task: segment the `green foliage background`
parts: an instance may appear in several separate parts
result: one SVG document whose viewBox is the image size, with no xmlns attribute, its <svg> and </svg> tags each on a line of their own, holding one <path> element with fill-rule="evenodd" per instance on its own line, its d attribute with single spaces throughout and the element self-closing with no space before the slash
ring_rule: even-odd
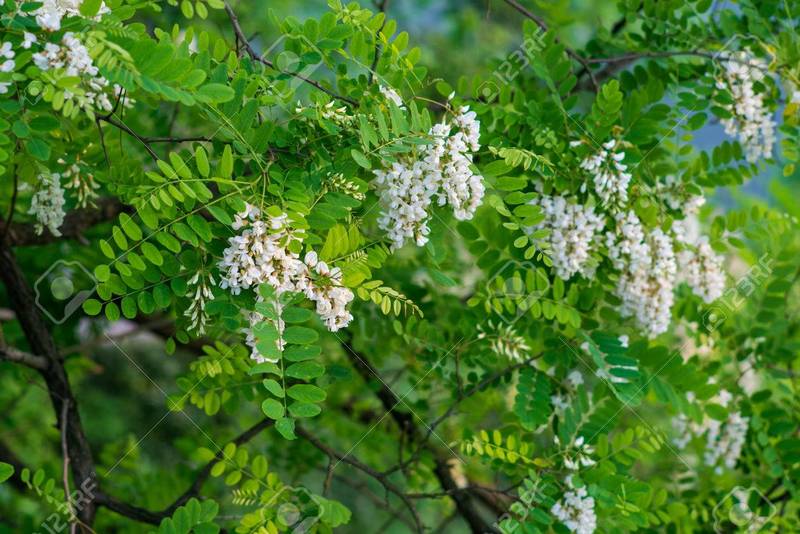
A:
<svg viewBox="0 0 800 534">
<path fill-rule="evenodd" d="M 799 532 L 798 274 L 797 105 L 790 102 L 800 72 L 799 4 L 792 2 L 526 2 L 523 7 L 548 23 L 546 33 L 507 2 L 387 2 L 391 31 L 375 6 L 293 1 L 240 1 L 232 7 L 256 57 L 284 35 L 303 61 L 322 60 L 325 68 L 310 72 L 316 87 L 276 71 L 277 53 L 265 69 L 238 41 L 222 1 L 170 2 L 114 0 L 111 15 L 96 22 L 76 17 L 71 28 L 84 33 L 104 77 L 127 88 L 133 104 L 106 115 L 96 110 L 58 108 L 59 91 L 78 89 L 68 75 L 51 81 L 51 95 L 37 72 L 17 68 L 16 92 L 3 96 L 0 112 L 0 207 L 4 244 L 30 285 L 58 259 L 80 261 L 100 283 L 96 294 L 62 324 L 47 323 L 75 396 L 82 423 L 98 474 L 92 526 L 75 522 L 85 532 L 283 532 L 280 506 L 289 503 L 320 532 L 480 532 L 480 525 L 503 532 L 566 532 L 549 511 L 567 488 L 565 463 L 579 437 L 589 443 L 595 463 L 574 477 L 595 498 L 599 531 L 713 532 L 716 511 L 735 487 L 756 488 L 765 498 L 751 504 L 770 517 L 771 532 Z M 653 190 L 665 175 L 679 175 L 683 189 L 710 197 L 699 218 L 716 251 L 727 256 L 727 288 L 738 288 L 736 302 L 720 324 L 707 329 L 708 306 L 683 286 L 676 292 L 672 329 L 651 341 L 618 312 L 612 269 L 601 257 L 597 280 L 560 280 L 539 238 L 522 231 L 542 220 L 541 211 L 528 205 L 541 181 L 549 193 L 578 194 L 578 162 L 569 140 L 625 138 L 631 164 L 640 168 L 631 188 L 631 207 L 649 228 L 666 227 L 679 217 Z M 206 333 L 199 334 L 183 314 L 192 299 L 191 275 L 214 276 L 236 213 L 255 201 L 288 214 L 307 245 L 340 269 L 355 296 L 351 326 L 329 333 L 300 295 L 281 302 L 268 285 L 235 297 L 215 287 Z M 380 207 L 368 184 L 375 170 L 426 143 L 452 92 L 452 106 L 471 105 L 482 122 L 481 149 L 474 162 L 488 184 L 484 203 L 471 221 L 457 221 L 445 211 L 433 218 L 429 244 L 392 251 L 376 223 Z M 0 532 L 36 532 L 63 507 L 63 416 L 52 408 L 48 374 L 13 361 L 0 361 L 0 461 L 15 468 L 0 486 Z M 602 78 L 605 63 L 592 64 L 598 87 L 564 47 L 593 59 L 656 51 L 754 50 L 780 78 L 762 88 L 781 125 L 774 158 L 752 164 L 719 124 L 726 98 L 713 91 L 719 66 L 703 57 L 641 57 Z M 28 208 L 36 176 L 61 158 L 81 164 L 99 183 L 97 207 L 80 208 L 70 196 L 63 238 L 34 236 Z M 751 425 L 737 466 L 719 471 L 702 463 L 702 437 L 676 451 L 673 417 L 725 421 L 733 410 L 715 400 L 721 389 L 732 391 Z M 542 48 L 508 85 L 487 102 L 477 89 L 526 38 L 540 40 Z M 0 290 L 2 344 L 38 355 L 8 285 Z M 285 337 L 278 364 L 254 364 L 243 341 L 244 310 L 267 318 L 254 334 L 264 354 Z M 383 99 L 368 71 L 380 30 L 379 82 L 396 88 L 406 104 L 402 109 Z M 1 39 L 20 39 L 13 13 L 22 2 L 4 1 Z M 771 269 L 750 288 L 738 284 L 766 256 Z M 358 118 L 344 125 L 321 115 L 330 102 Z M 741 384 L 746 366 L 758 375 L 756 391 L 745 392 Z M 334 173 L 341 173 L 362 197 L 330 184 Z M 587 384 L 570 391 L 566 376 L 577 367 Z M 518 283 L 524 296 L 493 293 L 492 283 L 505 290 Z M 567 394 L 569 407 L 558 411 L 550 397 Z M 174 507 L 201 474 L 204 483 Z M 622 380 L 600 380 L 596 368 Z M 82 484 L 72 470 L 71 489 Z M 278 316 L 290 326 L 279 333 Z"/>
</svg>

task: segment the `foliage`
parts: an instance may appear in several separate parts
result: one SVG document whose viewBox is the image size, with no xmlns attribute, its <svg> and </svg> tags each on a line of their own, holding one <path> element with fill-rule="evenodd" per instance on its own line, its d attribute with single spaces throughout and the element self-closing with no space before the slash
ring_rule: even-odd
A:
<svg viewBox="0 0 800 534">
<path fill-rule="evenodd" d="M 39 531 L 55 517 L 84 532 L 257 533 L 385 530 L 393 532 L 800 531 L 800 398 L 798 391 L 800 256 L 797 168 L 800 140 L 800 4 L 796 2 L 622 1 L 585 10 L 590 3 L 536 2 L 456 2 L 445 20 L 463 22 L 480 11 L 481 28 L 463 24 L 444 46 L 425 26 L 431 2 L 420 2 L 419 13 L 383 0 L 370 7 L 330 0 L 326 6 L 209 0 L 45 0 L 36 2 L 0 1 L 0 300 L 0 403 L 9 417 L 0 426 L 0 525 L 8 531 Z M 502 51 L 453 45 L 479 34 L 504 43 Z M 597 27 L 596 9 L 611 18 Z"/>
</svg>

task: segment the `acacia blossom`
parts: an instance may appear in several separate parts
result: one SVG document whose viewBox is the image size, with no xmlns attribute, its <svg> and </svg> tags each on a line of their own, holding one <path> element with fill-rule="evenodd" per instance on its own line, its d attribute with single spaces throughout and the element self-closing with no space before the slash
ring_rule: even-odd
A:
<svg viewBox="0 0 800 534">
<path fill-rule="evenodd" d="M 631 173 L 627 172 L 627 166 L 621 162 L 625 159 L 625 152 L 617 151 L 618 145 L 617 140 L 612 139 L 607 142 L 595 153 L 585 158 L 580 164 L 580 168 L 592 174 L 592 178 L 595 192 L 604 205 L 609 205 L 620 207 L 628 202 L 628 186 L 632 178 Z M 582 191 L 586 192 L 586 183 L 582 187 Z"/>
<path fill-rule="evenodd" d="M 695 423 L 686 416 L 681 414 L 673 418 L 672 423 L 678 434 L 673 443 L 680 449 L 684 449 L 692 438 L 705 435 L 705 449 L 703 455 L 703 460 L 706 465 L 714 468 L 716 473 L 722 473 L 722 467 L 734 469 L 739 460 L 749 427 L 749 418 L 743 416 L 739 410 L 729 412 L 726 421 L 720 421 L 706 416 L 701 423 Z M 711 401 L 727 408 L 732 405 L 733 396 L 729 391 L 722 389 Z M 694 394 L 687 393 L 687 400 L 694 401 Z"/>
<path fill-rule="evenodd" d="M 388 100 L 392 102 L 399 108 L 403 109 L 405 108 L 404 103 L 401 96 L 393 88 L 389 86 L 379 85 L 379 90 L 382 95 Z"/>
<path fill-rule="evenodd" d="M 53 32 L 57 31 L 61 29 L 61 19 L 67 16 L 82 16 L 79 10 L 84 0 L 39 0 L 43 3 L 36 11 L 31 12 L 36 19 L 38 25 L 43 29 Z M 111 11 L 102 1 L 98 12 L 94 19 L 99 21 L 99 17 Z"/>
<path fill-rule="evenodd" d="M 0 73 L 5 73 L 12 72 L 16 69 L 15 53 L 10 42 L 2 42 L 0 45 Z M 8 92 L 9 88 L 13 82 L 0 82 L 0 94 L 4 94 Z"/>
<path fill-rule="evenodd" d="M 579 534 L 591 534 L 597 529 L 597 518 L 595 512 L 595 502 L 593 497 L 589 496 L 588 492 L 585 486 L 578 488 L 574 487 L 571 477 L 567 477 L 565 481 L 569 489 L 563 494 L 562 498 L 551 507 L 551 513 L 560 521 L 572 532 Z"/>
<path fill-rule="evenodd" d="M 36 233 L 41 235 L 45 227 L 55 236 L 61 236 L 59 228 L 63 222 L 65 215 L 64 207 L 65 203 L 64 192 L 60 182 L 60 175 L 56 173 L 48 173 L 39 175 L 39 188 L 34 194 L 31 200 L 31 205 L 28 213 L 35 216 L 36 220 L 35 227 Z"/>
<path fill-rule="evenodd" d="M 754 163 L 763 157 L 767 158 L 771 157 L 774 143 L 776 127 L 772 112 L 767 106 L 764 93 L 756 91 L 755 84 L 763 81 L 765 77 L 764 72 L 768 67 L 765 61 L 752 55 L 747 51 L 741 51 L 734 54 L 731 59 L 722 62 L 724 67 L 723 80 L 717 81 L 717 87 L 728 91 L 735 102 L 725 106 L 731 117 L 720 120 L 728 135 L 737 138 L 743 147 L 748 161 Z"/>
<path fill-rule="evenodd" d="M 112 86 L 106 78 L 99 74 L 99 70 L 94 64 L 88 50 L 72 32 L 66 32 L 62 38 L 61 45 L 46 43 L 43 51 L 33 54 L 32 58 L 35 65 L 43 71 L 63 69 L 65 76 L 80 77 L 84 86 L 80 95 L 64 89 L 64 101 L 74 100 L 79 107 L 86 109 L 96 107 L 105 111 L 112 111 L 114 106 L 108 94 L 110 88 L 114 95 L 119 95 L 123 89 L 116 84 Z"/>
<path fill-rule="evenodd" d="M 666 331 L 671 321 L 671 310 L 674 299 L 674 291 L 677 272 L 677 265 L 670 237 L 658 227 L 646 234 L 641 222 L 633 211 L 619 212 L 615 215 L 617 224 L 616 232 L 607 232 L 606 243 L 612 263 L 620 272 L 615 294 L 622 300 L 621 312 L 623 316 L 633 316 L 647 335 L 652 338 Z"/>
<path fill-rule="evenodd" d="M 686 249 L 678 253 L 678 262 L 680 266 L 681 279 L 686 282 L 695 294 L 708 304 L 722 296 L 725 288 L 725 276 L 722 264 L 724 260 L 711 247 L 706 236 L 702 236 L 696 246 L 694 250 Z"/>
<path fill-rule="evenodd" d="M 413 239 L 419 247 L 428 241 L 430 215 L 429 210 L 435 196 L 439 207 L 448 204 L 453 208 L 455 217 L 460 220 L 470 219 L 481 202 L 485 191 L 482 177 L 471 172 L 472 154 L 479 149 L 479 132 L 480 124 L 475 113 L 465 106 L 460 108 L 452 124 L 445 122 L 434 125 L 429 132 L 433 143 L 414 149 L 411 153 L 395 162 L 387 169 L 374 171 L 375 177 L 373 184 L 378 193 L 383 210 L 378 220 L 379 226 L 387 233 L 395 248 L 401 248 L 407 240 Z"/>
<path fill-rule="evenodd" d="M 339 268 L 330 268 L 312 251 L 307 254 L 304 261 L 291 249 L 299 250 L 303 236 L 290 228 L 287 214 L 262 216 L 262 211 L 248 203 L 244 211 L 237 214 L 232 225 L 234 230 L 241 230 L 240 234 L 230 238 L 219 265 L 222 275 L 220 287 L 236 294 L 264 283 L 273 287 L 278 295 L 288 292 L 300 292 L 315 303 L 317 313 L 330 331 L 336 331 L 348 325 L 353 319 L 346 306 L 355 298 L 352 291 L 342 285 L 342 274 Z M 251 325 L 244 330 L 247 344 L 252 348 L 251 357 L 259 362 L 268 360 L 258 352 L 253 327 L 265 319 L 257 312 L 250 312 L 248 319 Z M 276 327 L 280 334 L 284 328 L 280 320 Z M 283 349 L 279 335 L 279 349 Z"/>
<path fill-rule="evenodd" d="M 605 225 L 603 219 L 594 212 L 594 207 L 568 201 L 565 197 L 541 195 L 529 203 L 540 207 L 545 217 L 542 222 L 526 230 L 529 234 L 542 229 L 550 231 L 545 240 L 549 246 L 548 252 L 557 275 L 566 281 L 579 272 L 588 279 L 593 277 L 596 266 L 592 259 L 592 253 L 596 252 L 599 242 L 596 238 Z"/>
</svg>

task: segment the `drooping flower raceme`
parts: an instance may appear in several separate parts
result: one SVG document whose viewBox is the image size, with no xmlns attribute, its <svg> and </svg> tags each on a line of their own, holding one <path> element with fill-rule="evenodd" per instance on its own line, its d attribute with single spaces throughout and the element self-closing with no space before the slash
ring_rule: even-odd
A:
<svg viewBox="0 0 800 534">
<path fill-rule="evenodd" d="M 711 247 L 706 236 L 701 237 L 694 250 L 687 249 L 680 252 L 678 258 L 682 280 L 686 282 L 695 294 L 701 298 L 705 303 L 709 304 L 721 296 L 725 288 L 725 276 L 722 264 L 722 259 Z"/>
<path fill-rule="evenodd" d="M 230 289 L 233 294 L 238 294 L 243 289 L 254 288 L 263 283 L 269 283 L 280 294 L 287 291 L 303 291 L 306 268 L 297 252 L 292 252 L 289 247 L 299 249 L 299 246 L 291 247 L 293 242 L 300 242 L 302 238 L 289 228 L 287 215 L 261 217 L 261 211 L 256 207 L 248 204 L 244 212 L 238 213 L 232 227 L 236 230 L 244 229 L 239 235 L 229 238 L 229 246 L 225 250 L 219 266 L 223 274 L 220 284 L 221 289 Z"/>
<path fill-rule="evenodd" d="M 744 50 L 733 55 L 731 59 L 723 62 L 724 70 L 724 79 L 717 82 L 717 87 L 729 91 L 735 102 L 726 106 L 732 117 L 720 119 L 727 134 L 738 139 L 743 147 L 748 161 L 754 163 L 763 157 L 767 158 L 771 156 L 775 139 L 776 126 L 773 118 L 773 114 L 767 106 L 764 93 L 757 92 L 755 84 L 764 80 L 767 65 L 765 61 L 752 55 Z"/>
<path fill-rule="evenodd" d="M 55 236 L 61 236 L 59 228 L 63 222 L 65 216 L 64 205 L 65 203 L 64 192 L 60 182 L 60 175 L 56 173 L 48 173 L 39 175 L 39 185 L 38 189 L 34 194 L 31 200 L 31 205 L 28 213 L 36 217 L 35 229 L 37 234 L 41 234 L 45 227 Z"/>
<path fill-rule="evenodd" d="M 595 502 L 593 497 L 589 496 L 586 487 L 574 488 L 571 477 L 567 477 L 566 482 L 569 489 L 563 494 L 562 498 L 551 507 L 551 513 L 560 521 L 572 532 L 579 534 L 591 534 L 597 529 L 597 518 L 595 512 Z"/>
<path fill-rule="evenodd" d="M 581 162 L 580 167 L 592 174 L 592 179 L 595 192 L 604 205 L 611 205 L 620 207 L 627 203 L 628 197 L 628 186 L 633 176 L 627 170 L 627 166 L 621 162 L 625 159 L 625 152 L 617 151 L 618 145 L 617 141 L 613 139 L 603 144 L 597 152 L 587 157 Z M 585 192 L 586 186 L 581 189 Z"/>
<path fill-rule="evenodd" d="M 13 72 L 16 67 L 16 63 L 14 59 L 15 53 L 10 42 L 2 42 L 0 45 L 0 72 L 5 73 Z M 11 86 L 12 82 L 0 82 L 0 94 L 4 94 L 8 92 L 9 87 Z"/>
<path fill-rule="evenodd" d="M 597 237 L 604 227 L 604 220 L 594 212 L 594 207 L 568 201 L 565 197 L 543 195 L 531 201 L 530 204 L 539 206 L 545 217 L 542 222 L 528 229 L 529 233 L 542 229 L 548 230 L 549 234 L 546 239 L 550 248 L 548 252 L 557 275 L 566 281 L 578 272 L 588 278 L 593 277 L 596 265 L 592 261 L 592 253 L 596 251 L 599 244 Z"/>
<path fill-rule="evenodd" d="M 37 10 L 31 13 L 36 17 L 37 23 L 42 29 L 53 32 L 61 29 L 61 20 L 66 16 L 82 16 L 79 10 L 84 0 L 41 0 L 42 4 Z M 101 1 L 100 7 L 96 16 L 95 20 L 111 10 Z"/>
<path fill-rule="evenodd" d="M 304 292 L 308 298 L 316 303 L 316 311 L 329 330 L 334 332 L 348 325 L 353 317 L 345 307 L 355 298 L 353 292 L 349 289 L 342 286 L 342 271 L 338 268 L 331 268 L 324 262 L 319 260 L 316 253 L 312 251 L 305 255 L 305 263 L 309 269 L 310 278 L 306 285 Z"/>
<path fill-rule="evenodd" d="M 348 325 L 353 318 L 346 307 L 354 298 L 352 291 L 342 285 L 342 272 L 337 268 L 330 268 L 312 252 L 308 253 L 303 262 L 298 251 L 302 242 L 302 235 L 291 229 L 287 214 L 282 214 L 275 216 L 265 215 L 256 207 L 248 204 L 243 212 L 237 214 L 232 227 L 242 231 L 239 235 L 229 238 L 229 246 L 225 250 L 219 266 L 222 273 L 220 287 L 236 294 L 264 283 L 273 287 L 278 295 L 288 292 L 300 292 L 315 303 L 317 313 L 330 331 L 336 331 Z M 256 311 L 249 314 L 250 327 L 245 330 L 247 343 L 252 349 L 251 357 L 258 361 L 267 361 L 257 350 L 253 326 L 266 319 Z M 282 319 L 276 326 L 279 333 L 283 330 Z"/>
<path fill-rule="evenodd" d="M 62 38 L 61 45 L 46 43 L 43 51 L 33 54 L 33 61 L 36 66 L 43 71 L 62 69 L 64 74 L 71 77 L 80 77 L 83 85 L 80 94 L 64 90 L 64 97 L 66 101 L 73 100 L 78 107 L 85 109 L 99 108 L 104 111 L 111 111 L 114 107 L 108 93 L 119 94 L 122 89 L 116 85 L 111 86 L 108 80 L 99 74 L 99 70 L 94 64 L 88 50 L 72 32 L 66 32 Z"/>
<path fill-rule="evenodd" d="M 409 238 L 421 247 L 427 242 L 429 231 L 428 221 L 430 217 L 429 210 L 435 196 L 439 206 L 448 204 L 452 207 L 456 218 L 460 220 L 470 219 L 481 202 L 484 194 L 483 178 L 471 172 L 472 153 L 479 149 L 479 131 L 480 125 L 475 113 L 465 106 L 460 108 L 452 124 L 444 122 L 434 125 L 430 132 L 432 143 L 416 149 L 407 156 L 392 164 L 388 169 L 376 170 L 373 184 L 378 192 L 383 210 L 378 221 L 380 227 L 387 232 L 395 248 L 401 248 Z"/>
<path fill-rule="evenodd" d="M 648 336 L 654 337 L 666 331 L 671 321 L 671 310 L 674 299 L 674 292 L 677 266 L 671 238 L 658 227 L 646 234 L 640 221 L 633 211 L 617 213 L 615 217 L 617 222 L 616 232 L 608 232 L 606 242 L 612 263 L 620 272 L 615 294 L 622 300 L 621 313 L 625 316 L 633 316 Z"/>
</svg>

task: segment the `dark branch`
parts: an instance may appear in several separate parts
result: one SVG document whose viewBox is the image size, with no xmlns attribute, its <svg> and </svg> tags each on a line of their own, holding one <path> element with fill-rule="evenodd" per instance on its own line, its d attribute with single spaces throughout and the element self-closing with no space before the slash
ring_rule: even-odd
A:
<svg viewBox="0 0 800 534">
<path fill-rule="evenodd" d="M 55 236 L 46 229 L 38 236 L 33 225 L 25 223 L 13 223 L 9 226 L 4 221 L 0 221 L 0 231 L 6 232 L 6 245 L 14 246 L 44 245 L 60 239 L 79 238 L 83 232 L 95 225 L 113 219 L 121 213 L 130 209 L 115 198 L 101 198 L 96 202 L 96 206 L 72 210 L 66 215 L 60 229 L 62 236 Z"/>
<path fill-rule="evenodd" d="M 39 370 L 47 387 L 59 427 L 67 429 L 66 444 L 73 478 L 77 485 L 91 484 L 96 486 L 97 479 L 92 452 L 84 432 L 82 423 L 66 372 L 61 361 L 53 338 L 48 327 L 36 306 L 33 293 L 9 245 L 0 243 L 0 276 L 6 288 L 9 299 L 32 352 L 48 359 L 48 367 Z M 77 513 L 81 525 L 91 526 L 95 513 L 95 504 L 89 501 Z"/>
<path fill-rule="evenodd" d="M 148 524 L 158 525 L 162 519 L 172 516 L 177 509 L 185 504 L 193 497 L 198 497 L 203 486 L 209 477 L 213 466 L 223 458 L 223 452 L 221 448 L 212 460 L 197 472 L 190 487 L 171 504 L 162 511 L 154 512 L 121 501 L 103 492 L 98 492 L 96 499 L 97 504 L 128 518 Z M 263 430 L 272 426 L 274 421 L 266 417 L 238 436 L 230 442 L 239 446 L 251 440 Z"/>
<path fill-rule="evenodd" d="M 539 26 L 542 31 L 548 31 L 547 23 L 539 16 L 534 14 L 515 0 L 504 0 L 507 4 L 531 20 Z M 565 46 L 565 52 L 572 58 L 581 64 L 584 71 L 588 73 L 593 86 L 596 91 L 600 88 L 594 76 L 594 74 L 589 67 L 587 60 L 570 48 Z"/>
<path fill-rule="evenodd" d="M 346 102 L 358 108 L 358 102 L 351 98 L 337 93 L 315 81 L 300 74 L 289 72 L 284 72 L 277 68 L 272 61 L 257 53 L 253 48 L 242 29 L 237 16 L 228 2 L 225 2 L 225 9 L 231 22 L 233 30 L 237 39 L 245 49 L 250 58 L 266 66 L 283 74 L 289 75 L 299 79 L 309 84 L 332 97 Z"/>
<path fill-rule="evenodd" d="M 340 341 L 352 364 L 366 382 L 371 383 L 378 379 L 378 389 L 374 392 L 381 402 L 384 408 L 392 417 L 401 430 L 412 438 L 418 441 L 423 437 L 414 422 L 413 415 L 403 411 L 398 411 L 397 407 L 404 402 L 380 379 L 378 374 L 363 354 L 358 353 L 348 342 Z M 451 472 L 447 457 L 429 444 L 424 447 L 433 454 L 435 465 L 434 472 L 444 491 L 451 493 L 450 497 L 454 501 L 459 513 L 465 520 L 474 534 L 483 534 L 497 531 L 483 519 L 478 509 L 471 500 L 470 495 L 463 492 L 456 492 L 459 488 Z"/>
<path fill-rule="evenodd" d="M 411 501 L 402 490 L 389 481 L 386 475 L 377 471 L 348 454 L 343 454 L 335 450 L 324 443 L 304 429 L 298 427 L 295 432 L 305 439 L 329 457 L 348 464 L 358 469 L 372 477 L 376 480 L 388 491 L 398 496 L 409 510 L 414 519 L 417 531 L 421 533 L 423 529 L 420 519 Z"/>
</svg>

